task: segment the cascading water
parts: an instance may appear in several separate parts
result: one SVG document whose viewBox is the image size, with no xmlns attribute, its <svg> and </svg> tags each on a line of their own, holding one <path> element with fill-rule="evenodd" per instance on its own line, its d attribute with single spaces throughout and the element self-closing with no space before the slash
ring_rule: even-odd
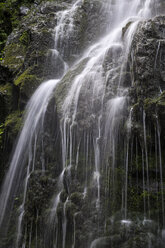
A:
<svg viewBox="0 0 165 248">
<path fill-rule="evenodd" d="M 40 136 L 43 131 L 43 127 L 45 115 L 52 93 L 58 82 L 58 80 L 51 80 L 42 84 L 37 90 L 32 97 L 27 106 L 26 114 L 25 119 L 25 123 L 20 134 L 17 145 L 15 150 L 14 155 L 11 161 L 11 165 L 8 172 L 2 189 L 0 206 L 1 212 L 0 225 L 5 225 L 4 228 L 7 223 L 8 217 L 8 213 L 6 213 L 6 209 L 9 208 L 8 210 L 9 212 L 13 205 L 14 198 L 18 189 L 20 181 L 21 181 L 25 170 L 27 171 L 24 186 L 23 200 L 21 205 L 19 209 L 20 212 L 18 222 L 18 232 L 16 244 L 16 247 L 18 247 L 19 239 L 21 232 L 21 228 L 22 220 L 24 213 L 24 208 L 26 197 L 28 182 L 30 175 L 35 169 L 34 163 L 35 165 L 36 144 Z M 5 223 L 4 223 L 4 219 L 6 216 Z M 34 150 L 32 149 L 34 145 Z"/>
<path fill-rule="evenodd" d="M 38 245 L 38 229 L 39 215 L 37 210 L 35 238 L 36 247 L 75 248 L 79 246 L 78 238 L 82 235 L 77 230 L 86 231 L 86 237 L 83 241 L 84 247 L 110 247 L 111 242 L 117 244 L 112 239 L 98 238 L 107 233 L 103 231 L 109 225 L 113 226 L 114 221 L 111 217 L 115 211 L 121 211 L 119 228 L 131 228 L 132 221 L 128 219 L 128 191 L 129 171 L 132 155 L 129 148 L 134 146 L 131 135 L 132 115 L 133 107 L 128 114 L 129 102 L 128 89 L 133 83 L 134 78 L 132 77 L 128 87 L 126 74 L 132 41 L 140 21 L 151 17 L 155 14 L 153 8 L 154 4 L 152 0 L 113 1 L 103 0 L 101 12 L 105 14 L 105 9 L 109 11 L 109 15 L 105 32 L 105 36 L 100 38 L 96 43 L 91 45 L 77 61 L 71 67 L 65 62 L 67 54 L 66 49 L 69 45 L 69 37 L 73 34 L 76 23 L 74 19 L 78 9 L 82 7 L 85 1 L 79 0 L 69 4 L 67 9 L 57 12 L 57 25 L 54 31 L 55 39 L 55 47 L 52 51 L 55 58 L 60 58 L 64 75 L 61 79 L 48 81 L 42 84 L 35 92 L 28 104 L 24 123 L 0 196 L 0 226 L 6 225 L 6 232 L 10 216 L 6 216 L 12 212 L 14 197 L 23 192 L 22 202 L 19 211 L 15 248 L 24 247 L 33 248 L 34 244 L 32 240 L 33 221 L 22 228 L 25 213 L 29 179 L 39 168 L 35 166 L 38 154 L 38 148 L 41 144 L 41 152 L 44 156 L 43 138 L 45 119 L 49 103 L 54 92 L 62 97 L 60 101 L 56 95 L 58 112 L 60 121 L 59 127 L 61 144 L 60 151 L 60 169 L 55 178 L 55 184 L 54 195 L 43 221 L 47 228 L 43 231 L 41 240 Z M 150 221 L 150 188 L 146 122 L 145 110 L 143 110 L 142 122 L 143 126 L 143 146 L 141 151 L 142 161 L 143 208 L 144 225 Z M 160 134 L 159 125 L 157 121 L 155 138 L 157 143 L 156 148 L 156 155 L 159 154 L 163 225 L 164 223 L 164 206 L 163 183 Z M 40 169 L 44 175 L 46 168 L 43 158 Z M 91 221 L 84 223 L 84 227 L 80 226 L 83 217 Z M 136 165 L 138 162 L 138 148 L 136 143 Z M 150 234 L 148 235 L 148 246 L 151 242 Z M 122 127 L 127 121 L 127 128 Z M 117 186 L 117 180 L 122 181 Z M 23 184 L 24 174 L 26 174 L 24 183 Z M 136 184 L 138 188 L 139 177 Z M 120 191 L 119 195 L 119 199 L 116 193 Z M 159 50 L 156 55 L 157 60 Z"/>
</svg>

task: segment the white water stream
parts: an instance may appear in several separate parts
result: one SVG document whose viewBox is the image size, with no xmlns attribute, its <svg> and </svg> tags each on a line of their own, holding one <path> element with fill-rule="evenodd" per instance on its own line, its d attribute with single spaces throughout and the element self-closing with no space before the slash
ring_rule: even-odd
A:
<svg viewBox="0 0 165 248">
<path fill-rule="evenodd" d="M 101 176 L 103 164 L 106 160 L 106 153 L 111 154 L 112 161 L 111 165 L 113 186 L 115 182 L 116 153 L 120 124 L 124 118 L 123 112 L 127 102 L 127 88 L 123 86 L 124 72 L 134 34 L 137 28 L 139 21 L 152 16 L 153 0 L 118 0 L 114 1 L 108 0 L 103 2 L 103 7 L 110 9 L 110 25 L 108 25 L 105 36 L 101 38 L 87 49 L 82 57 L 72 69 L 73 70 L 86 60 L 84 67 L 73 79 L 61 106 L 61 118 L 60 127 L 62 143 L 62 171 L 58 179 L 56 193 L 52 205 L 49 218 L 49 224 L 55 225 L 56 229 L 58 228 L 57 215 L 58 206 L 61 200 L 61 194 L 64 189 L 63 181 L 64 179 L 64 174 L 71 175 L 70 171 L 76 160 L 76 170 L 79 165 L 79 158 L 81 143 L 80 136 L 77 144 L 75 141 L 75 136 L 78 128 L 80 128 L 78 116 L 84 111 L 83 116 L 89 126 L 92 125 L 87 121 L 89 117 L 94 119 L 94 130 L 91 139 L 90 132 L 84 135 L 86 147 L 84 148 L 85 158 L 85 179 L 83 196 L 85 200 L 88 189 L 88 163 L 90 155 L 90 143 L 93 143 L 94 160 L 92 184 L 96 190 L 94 202 L 98 212 L 100 208 L 101 196 Z M 42 84 L 36 91 L 30 100 L 27 107 L 24 125 L 20 134 L 18 141 L 0 196 L 0 226 L 5 222 L 7 205 L 11 204 L 12 210 L 13 201 L 24 172 L 26 169 L 26 175 L 24 186 L 23 200 L 20 209 L 17 230 L 16 248 L 18 248 L 20 239 L 22 232 L 22 222 L 24 214 L 24 208 L 28 186 L 28 180 L 31 174 L 35 169 L 35 155 L 37 140 L 43 129 L 45 114 L 50 100 L 55 89 L 62 80 L 51 80 Z M 68 5 L 68 9 L 66 9 L 57 13 L 57 25 L 55 29 L 55 46 L 53 53 L 58 56 L 63 60 L 64 68 L 64 74 L 70 69 L 67 64 L 63 59 L 64 51 L 63 40 L 71 35 L 74 29 L 74 16 L 78 8 L 84 1 L 78 0 Z M 149 192 L 148 155 L 146 136 L 145 111 L 143 113 L 144 149 L 142 152 L 143 162 L 143 191 L 145 188 L 145 184 Z M 126 148 L 126 158 L 124 162 L 125 172 L 125 187 L 123 191 L 124 197 L 125 222 L 127 219 L 127 198 L 129 155 L 129 141 Z M 63 205 L 62 241 L 62 248 L 66 248 L 67 216 L 66 210 L 69 199 L 69 195 Z M 162 169 L 160 137 L 159 127 L 157 127 L 160 169 Z M 76 213 L 73 220 L 74 227 L 74 236 L 72 248 L 76 247 L 75 245 Z M 144 153 L 147 175 L 147 182 L 145 182 L 144 167 Z M 112 61 L 107 61 L 108 69 L 105 73 L 104 66 L 107 58 Z M 163 186 L 161 183 L 162 198 L 162 207 L 164 212 L 163 197 Z M 109 84 L 112 88 L 111 95 L 108 97 L 108 90 Z M 144 199 L 144 214 L 146 214 L 146 204 Z M 148 209 L 150 209 L 150 200 L 148 195 Z M 31 236 L 30 234 L 29 244 L 29 248 L 31 248 Z M 103 139 L 104 145 L 100 146 Z M 91 247 L 96 247 L 94 242 Z M 161 171 L 161 181 L 162 183 L 162 170 Z M 44 164 L 41 169 L 44 171 Z M 82 106 L 87 108 L 83 110 Z M 88 97 L 83 98 L 84 95 Z"/>
<path fill-rule="evenodd" d="M 60 80 L 49 80 L 51 81 L 44 82 L 36 91 L 30 100 L 27 106 L 24 124 L 20 135 L 18 141 L 13 157 L 11 161 L 10 167 L 5 179 L 1 192 L 0 199 L 1 199 L 0 204 L 1 213 L 0 218 L 0 226 L 2 223 L 5 215 L 5 211 L 7 207 L 10 203 L 12 208 L 12 201 L 16 191 L 17 191 L 18 184 L 24 170 L 27 170 L 27 173 L 25 181 L 24 193 L 23 198 L 23 202 L 20 208 L 21 212 L 20 217 L 24 211 L 24 207 L 26 195 L 28 179 L 31 172 L 35 169 L 33 165 L 34 165 L 33 159 L 35 159 L 35 155 L 32 149 L 35 138 L 36 141 L 38 136 L 42 131 L 46 110 L 53 92 L 59 81 Z"/>
</svg>

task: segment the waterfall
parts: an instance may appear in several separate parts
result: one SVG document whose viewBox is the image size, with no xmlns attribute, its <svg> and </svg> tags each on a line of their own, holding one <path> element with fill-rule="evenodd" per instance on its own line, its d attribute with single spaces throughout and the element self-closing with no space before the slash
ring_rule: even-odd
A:
<svg viewBox="0 0 165 248">
<path fill-rule="evenodd" d="M 161 187 L 160 185 L 161 190 L 161 194 L 162 200 L 161 198 L 162 202 L 162 207 L 163 221 L 163 227 L 165 223 L 164 222 L 165 221 L 164 216 L 164 199 L 163 184 L 163 179 L 162 164 L 162 157 L 161 146 L 160 133 L 160 129 L 158 119 L 157 120 L 157 124 L 156 122 L 157 126 L 157 130 L 158 140 L 159 154 L 159 158 L 160 174 L 160 183 Z"/>
<path fill-rule="evenodd" d="M 57 80 L 49 80 L 51 81 L 44 82 L 36 91 L 30 100 L 27 106 L 25 118 L 24 125 L 20 134 L 16 148 L 13 157 L 11 161 L 10 167 L 5 179 L 1 193 L 0 209 L 1 209 L 0 225 L 2 225 L 5 216 L 5 212 L 7 207 L 12 208 L 14 197 L 17 191 L 20 181 L 25 170 L 27 171 L 26 175 L 23 198 L 23 202 L 20 208 L 21 213 L 19 219 L 19 224 L 23 215 L 24 210 L 24 206 L 26 198 L 26 195 L 28 180 L 30 174 L 34 169 L 35 149 L 33 155 L 33 150 L 32 148 L 42 131 L 43 127 L 45 114 L 53 91 L 59 81 Z M 27 169 L 25 168 L 27 163 Z"/>
<path fill-rule="evenodd" d="M 149 170 L 148 155 L 147 143 L 146 136 L 146 114 L 144 110 L 143 112 L 143 123 L 144 139 L 144 143 L 145 155 L 146 165 L 147 181 L 147 191 L 150 192 L 149 176 Z M 149 219 L 150 217 L 150 198 L 148 193 L 148 207 L 149 213 L 148 213 L 149 215 Z"/>
<path fill-rule="evenodd" d="M 127 82 L 126 75 L 132 42 L 135 33 L 140 22 L 153 16 L 153 0 L 118 0 L 114 1 L 108 0 L 103 0 L 101 13 L 108 9 L 109 14 L 104 36 L 98 38 L 96 42 L 86 48 L 82 55 L 70 65 L 67 60 L 67 56 L 73 55 L 69 49 L 70 39 L 75 31 L 75 17 L 79 8 L 83 8 L 84 0 L 78 0 L 68 3 L 67 8 L 56 13 L 57 24 L 53 31 L 54 39 L 54 47 L 51 51 L 55 59 L 58 57 L 62 63 L 62 78 L 47 81 L 41 84 L 30 99 L 25 111 L 24 123 L 18 138 L 17 144 L 1 191 L 0 200 L 0 228 L 7 232 L 8 225 L 13 208 L 15 197 L 22 192 L 22 201 L 18 211 L 17 232 L 14 248 L 26 247 L 30 248 L 34 247 L 33 236 L 33 230 L 36 229 L 35 247 L 47 248 L 77 248 L 78 244 L 76 242 L 78 226 L 81 221 L 81 210 L 87 219 L 92 219 L 87 232 L 87 239 L 83 241 L 86 247 L 101 247 L 99 242 L 103 242 L 104 247 L 108 247 L 106 241 L 99 236 L 102 231 L 102 227 L 107 225 L 107 215 L 109 220 L 114 211 L 121 211 L 120 224 L 128 228 L 133 224 L 129 219 L 129 208 L 128 204 L 129 194 L 128 186 L 130 182 L 130 168 L 132 164 L 132 150 L 130 156 L 130 148 L 134 149 L 131 135 L 133 108 L 129 111 L 129 89 L 133 84 L 133 77 Z M 59 148 L 60 153 L 59 172 L 54 179 L 55 183 L 54 191 L 45 214 L 46 218 L 45 227 L 42 234 L 44 238 L 40 244 L 38 238 L 40 230 L 37 225 L 41 225 L 38 209 L 36 223 L 24 224 L 28 230 L 26 236 L 28 247 L 22 240 L 22 236 L 26 237 L 23 228 L 24 217 L 26 210 L 26 203 L 30 177 L 36 171 L 40 169 L 43 176 L 47 169 L 45 163 L 45 151 L 43 135 L 49 104 L 54 96 L 56 103 L 59 121 L 59 134 L 61 143 L 56 145 L 53 149 Z M 141 155 L 143 203 L 143 214 L 144 220 L 147 212 L 150 219 L 150 197 L 149 152 L 147 142 L 147 133 L 146 114 L 143 108 L 142 116 L 143 138 L 141 150 Z M 164 205 L 162 159 L 161 144 L 159 124 L 157 120 L 155 139 L 158 145 L 155 145 L 156 155 L 156 169 L 160 164 L 160 180 L 163 220 L 164 222 Z M 41 146 L 42 162 L 36 169 L 37 147 Z M 137 189 L 139 181 L 138 166 L 136 161 Z M 136 160 L 138 159 L 138 147 L 140 142 L 136 140 Z M 148 205 L 146 203 L 145 191 L 147 191 Z M 160 47 L 159 43 L 156 56 L 156 62 Z M 117 184 L 117 180 L 121 180 L 119 189 Z M 126 122 L 128 127 L 123 127 Z M 119 190 L 121 195 L 116 195 Z M 73 205 L 71 200 L 75 201 Z"/>
</svg>

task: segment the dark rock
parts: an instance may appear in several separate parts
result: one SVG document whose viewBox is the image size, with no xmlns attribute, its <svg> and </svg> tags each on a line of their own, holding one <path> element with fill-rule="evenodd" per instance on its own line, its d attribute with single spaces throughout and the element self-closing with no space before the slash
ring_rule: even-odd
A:
<svg viewBox="0 0 165 248">
<path fill-rule="evenodd" d="M 3 84 L 7 83 L 8 82 L 12 82 L 13 78 L 14 77 L 12 73 L 8 67 L 5 67 L 0 64 L 0 85 Z"/>
</svg>

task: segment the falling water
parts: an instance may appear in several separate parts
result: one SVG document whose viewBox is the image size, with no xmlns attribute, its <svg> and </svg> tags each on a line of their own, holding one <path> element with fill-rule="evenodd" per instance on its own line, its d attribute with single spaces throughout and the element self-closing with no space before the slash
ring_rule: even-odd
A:
<svg viewBox="0 0 165 248">
<path fill-rule="evenodd" d="M 158 208 L 159 200 L 159 194 L 158 196 L 159 192 L 158 194 L 159 189 L 158 176 L 158 149 L 157 134 L 157 125 L 156 123 L 155 132 L 155 164 L 156 176 L 155 174 L 156 182 L 156 189 L 157 197 L 156 195 L 157 201 L 157 206 Z M 159 216 L 158 218 L 158 223 L 159 221 Z"/>
<path fill-rule="evenodd" d="M 154 70 L 156 70 L 157 61 L 160 49 L 160 46 L 161 44 L 159 40 L 158 45 L 155 59 Z"/>
<path fill-rule="evenodd" d="M 28 159 L 27 172 L 24 189 L 23 202 L 20 208 L 21 213 L 20 213 L 18 229 L 18 234 L 19 236 L 20 228 L 21 224 L 20 224 L 23 214 L 27 188 L 28 180 L 30 173 L 33 169 L 33 166 L 30 170 L 30 166 L 33 164 L 32 158 L 36 158 L 34 154 L 32 154 L 32 149 L 35 136 L 36 140 L 42 130 L 43 126 L 42 126 L 45 114 L 53 91 L 57 85 L 59 81 L 57 80 L 51 80 L 46 82 L 45 82 L 39 87 L 30 100 L 27 106 L 26 114 L 23 128 L 19 137 L 17 145 L 15 150 L 14 155 L 11 161 L 10 167 L 5 179 L 1 193 L 0 200 L 1 198 L 0 205 L 1 212 L 0 221 L 0 225 L 2 225 L 5 215 L 5 211 L 8 204 L 12 209 L 13 202 L 13 198 L 17 191 L 19 183 L 22 177 L 23 170 L 26 169 L 26 164 Z"/>
<path fill-rule="evenodd" d="M 74 215 L 73 219 L 74 229 L 73 239 L 73 243 L 72 248 L 75 248 L 76 238 L 76 217 L 79 213 L 80 212 L 76 212 Z"/>
<path fill-rule="evenodd" d="M 66 238 L 67 224 L 66 208 L 67 207 L 68 199 L 67 197 L 65 204 L 64 205 L 63 221 L 63 248 L 65 248 Z"/>
<path fill-rule="evenodd" d="M 148 155 L 147 141 L 146 132 L 146 114 L 144 109 L 143 111 L 143 127 L 144 137 L 144 141 L 145 157 L 146 167 L 147 181 L 147 185 L 148 201 L 148 205 L 149 217 L 150 219 L 150 199 L 149 194 L 150 190 L 149 181 L 149 170 Z"/>
<path fill-rule="evenodd" d="M 128 203 L 127 205 L 128 199 L 128 175 L 129 159 L 129 149 L 130 139 L 132 124 L 132 117 L 133 107 L 132 109 L 131 107 L 130 112 L 128 119 L 127 126 L 127 131 L 126 152 L 125 167 L 125 191 L 124 189 L 125 193 L 125 200 L 124 213 L 124 217 L 126 221 L 127 219 L 127 211 L 128 211 L 127 207 Z"/>
<path fill-rule="evenodd" d="M 71 36 L 73 32 L 75 27 L 74 22 L 74 15 L 75 15 L 78 8 L 82 2 L 82 0 L 78 0 L 74 2 L 76 3 L 71 4 L 69 8 L 63 11 L 63 10 L 58 12 L 56 17 L 57 19 L 57 24 L 55 28 L 55 51 L 59 52 L 60 56 L 64 57 L 65 47 L 65 40 L 69 41 L 69 37 Z"/>
<path fill-rule="evenodd" d="M 120 127 L 128 117 L 126 109 L 128 102 L 128 89 L 123 84 L 126 79 L 124 75 L 132 41 L 135 32 L 140 21 L 151 16 L 152 0 L 134 0 L 130 1 L 126 0 L 107 1 L 103 2 L 108 10 L 110 10 L 110 19 L 111 25 L 108 24 L 105 35 L 87 49 L 79 60 L 69 69 L 68 65 L 65 61 L 65 51 L 64 40 L 68 40 L 74 31 L 75 26 L 74 17 L 79 7 L 84 1 L 78 0 L 68 4 L 68 9 L 57 12 L 57 25 L 54 31 L 55 43 L 55 47 L 52 51 L 54 55 L 58 57 L 63 64 L 63 74 L 68 72 L 74 75 L 68 83 L 59 107 L 61 144 L 62 155 L 61 156 L 61 171 L 57 181 L 55 192 L 49 211 L 48 224 L 53 227 L 57 235 L 59 226 L 57 210 L 61 201 L 61 196 L 64 191 L 67 191 L 67 196 L 65 201 L 61 205 L 63 210 L 62 227 L 62 238 L 61 247 L 66 248 L 67 236 L 67 205 L 70 200 L 70 185 L 64 185 L 64 181 L 66 174 L 68 182 L 72 182 L 72 174 L 71 170 L 75 168 L 77 175 L 79 168 L 79 164 L 82 154 L 85 158 L 84 167 L 84 179 L 82 193 L 84 201 L 88 194 L 88 189 L 92 191 L 91 198 L 91 203 L 97 210 L 96 217 L 98 221 L 98 212 L 101 211 L 102 202 L 101 187 L 103 183 L 102 177 L 104 170 L 108 171 L 110 166 L 111 171 L 111 175 L 113 195 L 115 198 L 115 174 L 117 166 L 117 151 L 120 142 Z M 64 78 L 60 80 L 51 80 L 44 83 L 38 88 L 28 103 L 24 124 L 3 186 L 0 198 L 0 226 L 4 223 L 6 215 L 5 209 L 10 203 L 12 208 L 14 197 L 18 189 L 19 184 L 23 178 L 23 173 L 26 169 L 23 198 L 18 219 L 16 248 L 18 248 L 22 231 L 21 227 L 25 209 L 25 205 L 29 178 L 31 174 L 35 169 L 36 149 L 39 137 L 43 131 L 44 120 L 48 105 L 55 89 L 62 86 Z M 129 154 L 129 139 L 127 136 L 126 149 L 124 148 L 124 144 L 120 144 L 122 151 L 126 150 L 126 154 L 123 167 L 125 171 L 125 187 L 122 186 L 125 212 L 125 222 L 127 223 L 127 216 L 128 208 L 127 204 L 128 190 Z M 146 127 L 146 115 L 144 110 L 143 112 L 144 152 L 142 149 L 143 183 L 143 192 L 145 188 L 144 161 L 144 153 L 147 175 L 147 191 L 150 192 L 149 183 L 149 170 Z M 161 155 L 160 131 L 157 126 L 161 177 L 162 204 L 163 202 L 162 166 Z M 71 248 L 75 248 L 76 233 L 75 235 L 76 224 L 75 220 L 77 215 L 76 212 L 73 216 L 74 235 Z M 31 248 L 32 223 L 31 226 L 29 244 L 29 248 Z M 100 239 L 91 243 L 91 247 L 95 247 Z M 37 235 L 38 231 L 36 223 L 36 247 L 39 246 L 37 242 Z M 148 211 L 150 208 L 150 200 L 148 195 Z M 44 159 L 42 167 L 43 174 L 45 169 Z M 145 200 L 144 197 L 144 215 L 146 211 Z M 57 238 L 56 236 L 55 247 L 57 247 Z M 162 210 L 164 214 L 164 205 L 162 205 Z"/>
<path fill-rule="evenodd" d="M 160 129 L 158 119 L 157 120 L 157 130 L 158 140 L 159 154 L 159 158 L 160 174 L 160 185 L 161 189 L 162 203 L 162 207 L 163 223 L 163 228 L 165 224 L 164 213 L 165 215 L 164 210 L 164 191 L 163 182 L 163 178 L 162 163 L 162 157 L 161 146 L 160 133 Z"/>
<path fill-rule="evenodd" d="M 127 193 L 128 189 L 128 163 L 129 149 L 129 142 L 127 143 L 126 156 L 126 170 L 125 174 L 126 172 L 125 179 L 125 217 L 124 215 L 126 221 L 127 217 L 127 197 L 128 191 Z"/>
</svg>

